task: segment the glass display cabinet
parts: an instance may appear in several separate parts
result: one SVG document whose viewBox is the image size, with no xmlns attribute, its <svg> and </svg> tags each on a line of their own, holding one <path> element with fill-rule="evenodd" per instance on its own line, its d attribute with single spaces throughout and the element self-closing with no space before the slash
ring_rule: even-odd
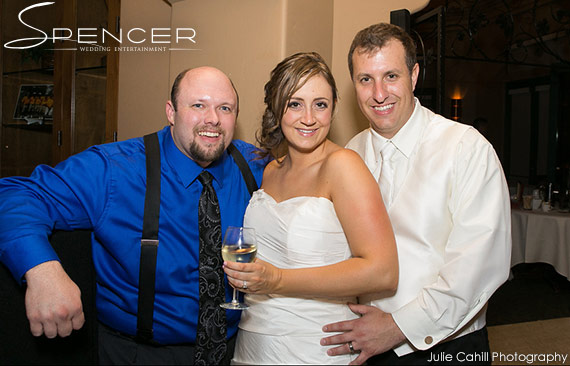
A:
<svg viewBox="0 0 570 366">
<path fill-rule="evenodd" d="M 101 28 L 111 32 L 118 32 L 120 0 L 94 0 L 90 1 L 60 0 L 33 4 L 14 0 L 2 0 L 0 4 L 0 37 L 2 44 L 0 51 L 0 66 L 2 73 L 0 110 L 2 118 L 0 134 L 0 176 L 29 175 L 37 164 L 54 165 L 68 157 L 94 144 L 116 141 L 118 73 L 118 52 L 114 52 L 113 38 L 108 36 L 103 44 Z"/>
</svg>

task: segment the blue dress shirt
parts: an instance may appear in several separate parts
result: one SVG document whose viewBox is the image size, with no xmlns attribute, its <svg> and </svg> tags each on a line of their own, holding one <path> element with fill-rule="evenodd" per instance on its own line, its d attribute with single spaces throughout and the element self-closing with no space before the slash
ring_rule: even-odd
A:
<svg viewBox="0 0 570 366">
<path fill-rule="evenodd" d="M 38 166 L 29 178 L 13 177 L 0 179 L 0 259 L 12 272 L 16 279 L 21 279 L 28 269 L 46 261 L 58 258 L 47 240 L 52 229 L 72 230 L 77 229 L 93 229 L 93 259 L 96 271 L 98 320 L 123 333 L 136 335 L 140 249 L 146 185 L 146 170 L 143 138 L 136 138 L 121 142 L 95 146 L 69 158 L 55 167 Z M 154 316 L 154 339 L 162 344 L 195 343 L 198 308 L 198 261 L 199 255 L 198 202 L 203 187 L 197 178 L 204 169 L 182 153 L 174 143 L 168 126 L 158 132 L 161 154 L 161 194 Z M 223 234 L 228 226 L 241 226 L 250 196 L 240 171 L 227 151 L 220 159 L 206 168 L 214 177 L 213 184 L 219 200 Z M 248 161 L 259 187 L 266 161 L 255 158 L 254 146 L 235 139 L 234 144 Z M 227 311 L 228 338 L 236 334 L 240 311 Z M 231 288 L 226 282 L 226 299 L 231 300 Z"/>
</svg>

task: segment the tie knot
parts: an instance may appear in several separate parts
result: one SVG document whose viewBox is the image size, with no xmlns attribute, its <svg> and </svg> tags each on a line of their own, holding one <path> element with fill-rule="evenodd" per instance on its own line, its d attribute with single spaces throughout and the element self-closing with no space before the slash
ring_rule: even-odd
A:
<svg viewBox="0 0 570 366">
<path fill-rule="evenodd" d="M 394 153 L 395 153 L 396 149 L 395 145 L 390 141 L 387 141 L 387 142 L 382 149 L 381 152 L 382 157 L 384 161 L 389 160 L 390 160 Z"/>
<path fill-rule="evenodd" d="M 212 179 L 213 181 L 213 177 L 210 172 L 203 170 L 198 177 L 199 180 L 203 186 L 211 185 Z"/>
</svg>

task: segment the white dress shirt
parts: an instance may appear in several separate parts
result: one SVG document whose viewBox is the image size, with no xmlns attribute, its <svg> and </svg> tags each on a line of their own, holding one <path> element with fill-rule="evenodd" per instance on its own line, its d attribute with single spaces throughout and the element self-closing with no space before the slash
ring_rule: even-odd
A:
<svg viewBox="0 0 570 366">
<path fill-rule="evenodd" d="M 408 121 L 390 141 L 398 148 L 392 159 L 394 170 L 392 201 L 388 211 L 395 234 L 399 260 L 399 285 L 395 295 L 388 298 L 369 296 L 361 298 L 361 303 L 369 303 L 391 314 L 408 341 L 394 349 L 399 356 L 418 350 L 425 350 L 443 341 L 471 333 L 484 327 L 487 300 L 508 277 L 510 265 L 511 243 L 510 205 L 507 185 L 500 163 L 492 146 L 474 128 L 444 118 L 421 106 L 416 98 L 414 112 Z M 387 140 L 369 128 L 355 136 L 346 146 L 359 153 L 377 180 L 381 161 L 378 153 Z"/>
</svg>

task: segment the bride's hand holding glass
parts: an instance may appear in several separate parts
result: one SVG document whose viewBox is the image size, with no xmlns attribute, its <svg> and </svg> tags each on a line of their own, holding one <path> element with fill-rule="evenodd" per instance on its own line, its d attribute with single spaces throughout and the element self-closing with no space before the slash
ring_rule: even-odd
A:
<svg viewBox="0 0 570 366">
<path fill-rule="evenodd" d="M 256 258 L 253 263 L 243 263 L 228 261 L 224 261 L 224 270 L 227 276 L 228 280 L 232 287 L 239 289 L 240 292 L 258 294 L 265 294 L 276 293 L 281 284 L 282 274 L 280 269 L 263 260 Z"/>
</svg>

